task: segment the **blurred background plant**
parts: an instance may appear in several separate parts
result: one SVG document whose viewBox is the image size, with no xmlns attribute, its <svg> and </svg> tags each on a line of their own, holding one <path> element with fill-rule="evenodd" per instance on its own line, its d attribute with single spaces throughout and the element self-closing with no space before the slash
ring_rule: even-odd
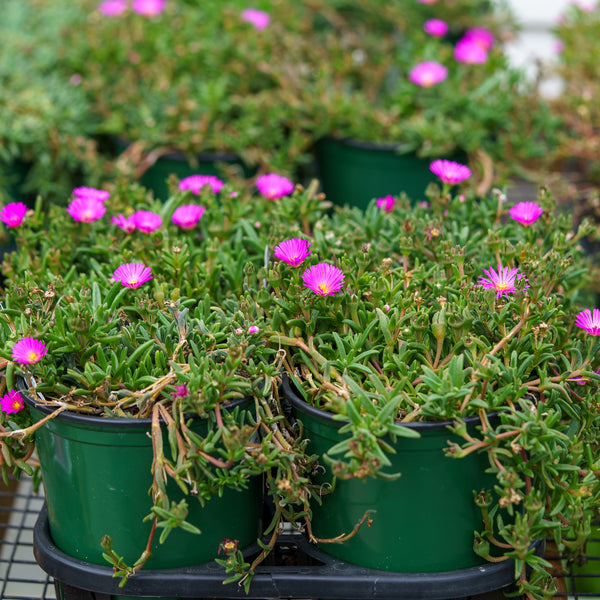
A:
<svg viewBox="0 0 600 600">
<path fill-rule="evenodd" d="M 7 0 L 2 5 L 0 63 L 0 198 L 4 203 L 14 200 L 23 200 L 31 204 L 38 193 L 48 202 L 64 200 L 76 183 L 84 180 L 93 185 L 103 168 L 95 138 L 99 122 L 79 84 L 78 76 L 60 68 L 60 58 L 63 48 L 60 32 L 64 28 L 81 20 L 80 4 L 39 0 L 27 1 Z"/>
</svg>

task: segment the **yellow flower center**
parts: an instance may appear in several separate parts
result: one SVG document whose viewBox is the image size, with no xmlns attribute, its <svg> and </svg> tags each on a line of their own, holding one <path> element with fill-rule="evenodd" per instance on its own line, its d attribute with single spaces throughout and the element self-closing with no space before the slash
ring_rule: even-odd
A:
<svg viewBox="0 0 600 600">
<path fill-rule="evenodd" d="M 136 278 L 133 277 L 127 280 L 127 282 L 128 284 L 132 286 L 137 285 L 138 281 Z"/>
<path fill-rule="evenodd" d="M 509 289 L 511 286 L 508 284 L 504 282 L 496 282 L 495 284 L 495 288 L 497 291 L 501 291 Z"/>
<path fill-rule="evenodd" d="M 327 295 L 328 294 L 330 290 L 328 285 L 324 282 L 318 285 L 318 287 L 324 295 Z"/>
<path fill-rule="evenodd" d="M 34 351 L 30 351 L 28 355 L 28 360 L 31 362 L 35 362 L 39 359 L 38 354 L 38 353 Z"/>
</svg>

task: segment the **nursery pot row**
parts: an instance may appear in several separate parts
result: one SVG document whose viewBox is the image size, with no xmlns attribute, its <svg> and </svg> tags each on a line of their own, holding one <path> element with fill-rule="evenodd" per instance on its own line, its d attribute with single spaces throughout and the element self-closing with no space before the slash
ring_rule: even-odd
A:
<svg viewBox="0 0 600 600">
<path fill-rule="evenodd" d="M 373 569 L 411 573 L 427 573 L 466 569 L 486 562 L 473 552 L 473 532 L 482 528 L 481 512 L 474 504 L 474 492 L 492 488 L 493 478 L 484 472 L 488 465 L 486 453 L 456 460 L 445 457 L 442 450 L 450 437 L 445 424 L 410 424 L 422 434 L 419 439 L 397 438 L 391 470 L 403 473 L 399 479 L 390 481 L 377 479 L 338 481 L 333 493 L 324 495 L 322 504 L 313 504 L 312 531 L 317 538 L 331 538 L 350 532 L 366 511 L 373 511 L 371 525 L 361 527 L 356 535 L 343 543 L 320 543 L 322 551 L 349 563 Z M 106 566 L 100 543 L 105 534 L 112 536 L 115 551 L 129 561 L 135 560 L 146 545 L 151 524 L 145 517 L 149 514 L 152 503 L 150 498 L 152 450 L 149 419 L 106 418 L 64 412 L 44 424 L 36 433 L 36 446 L 41 465 L 51 535 L 56 546 L 66 554 L 87 562 Z M 219 544 L 226 538 L 238 540 L 242 548 L 255 541 L 261 530 L 263 510 L 262 480 L 256 478 L 242 491 L 227 490 L 222 497 L 210 499 L 203 508 L 194 497 L 188 497 L 189 513 L 187 520 L 203 531 L 200 536 L 175 528 L 162 546 L 154 542 L 151 559 L 144 569 L 165 569 L 204 563 L 214 559 Z M 292 404 L 295 417 L 302 422 L 312 452 L 322 455 L 342 438 L 339 433 L 340 422 L 332 420 L 330 415 L 305 403 L 286 385 L 283 391 Z M 52 410 L 28 400 L 33 418 L 39 421 Z M 171 498 L 178 502 L 183 494 L 174 484 Z M 195 429 L 201 436 L 203 424 L 199 420 Z M 322 480 L 332 479 L 327 471 Z"/>
</svg>

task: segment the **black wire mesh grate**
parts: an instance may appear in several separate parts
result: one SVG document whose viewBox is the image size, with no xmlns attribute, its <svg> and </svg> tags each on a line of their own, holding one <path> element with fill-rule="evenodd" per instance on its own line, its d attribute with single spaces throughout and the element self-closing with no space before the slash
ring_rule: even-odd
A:
<svg viewBox="0 0 600 600">
<path fill-rule="evenodd" d="M 7 487 L 0 482 L 0 600 L 55 600 L 54 583 L 36 563 L 33 556 L 33 528 L 44 501 L 43 495 L 34 493 L 32 481 L 24 477 L 19 483 L 13 482 Z"/>
<path fill-rule="evenodd" d="M 18 483 L 12 482 L 8 488 L 0 482 L 0 600 L 56 600 L 54 582 L 37 564 L 33 556 L 33 529 L 44 500 L 42 493 L 35 493 L 32 482 L 29 478 L 24 478 Z M 554 565 L 552 571 L 559 590 L 556 597 L 577 600 L 600 600 L 600 526 L 596 526 L 596 535 L 590 541 L 588 554 L 582 571 L 571 565 L 566 565 L 559 552 L 549 544 L 544 557 Z M 500 592 L 493 598 L 502 598 Z"/>
</svg>

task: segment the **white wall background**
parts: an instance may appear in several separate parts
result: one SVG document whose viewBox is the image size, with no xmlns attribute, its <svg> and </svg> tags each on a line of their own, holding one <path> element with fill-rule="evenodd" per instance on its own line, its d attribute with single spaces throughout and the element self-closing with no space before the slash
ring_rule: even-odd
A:
<svg viewBox="0 0 600 600">
<path fill-rule="evenodd" d="M 524 67 L 533 75 L 536 71 L 536 61 L 540 60 L 545 63 L 550 63 L 556 55 L 555 39 L 550 30 L 572 0 L 505 0 L 521 25 L 522 31 L 517 38 L 506 46 L 506 50 L 513 64 Z M 555 80 L 550 80 L 544 84 L 542 91 L 546 96 L 554 96 L 560 92 L 560 83 Z"/>
</svg>

